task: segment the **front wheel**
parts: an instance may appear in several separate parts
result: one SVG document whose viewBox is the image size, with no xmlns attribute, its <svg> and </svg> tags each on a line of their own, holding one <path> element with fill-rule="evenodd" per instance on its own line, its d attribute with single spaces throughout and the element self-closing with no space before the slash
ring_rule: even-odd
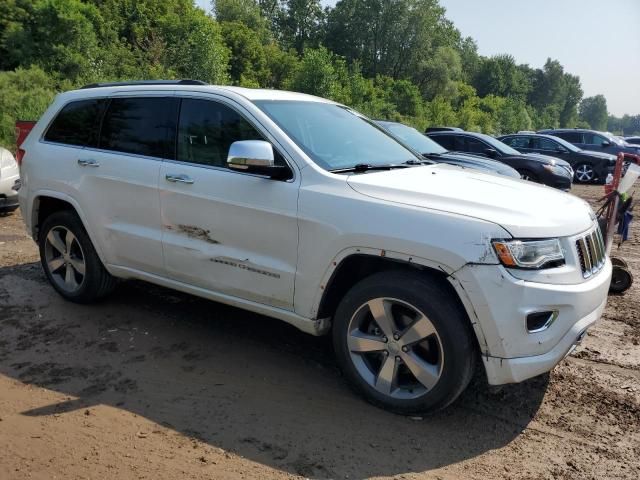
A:
<svg viewBox="0 0 640 480">
<path fill-rule="evenodd" d="M 90 303 L 108 294 L 115 285 L 115 279 L 107 272 L 98 256 L 88 235 L 77 215 L 71 211 L 61 211 L 52 214 L 44 221 L 40 229 L 39 244 L 41 263 L 48 279 L 58 293 L 68 300 L 79 303 Z"/>
<path fill-rule="evenodd" d="M 454 401 L 467 386 L 474 372 L 475 352 L 473 333 L 465 313 L 452 296 L 452 292 L 436 280 L 419 273 L 399 272 L 383 272 L 369 277 L 356 284 L 343 298 L 334 316 L 333 341 L 339 364 L 350 384 L 370 402 L 378 406 L 401 414 L 428 413 L 442 409 Z"/>
<path fill-rule="evenodd" d="M 530 171 L 528 170 L 523 170 L 525 169 L 517 171 L 521 174 L 521 179 L 529 181 L 536 183 L 539 183 L 539 180 L 537 176 Z"/>
</svg>

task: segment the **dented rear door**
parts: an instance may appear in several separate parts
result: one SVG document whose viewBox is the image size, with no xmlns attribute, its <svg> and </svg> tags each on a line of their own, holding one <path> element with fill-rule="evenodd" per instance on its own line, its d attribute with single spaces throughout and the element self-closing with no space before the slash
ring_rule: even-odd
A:
<svg viewBox="0 0 640 480">
<path fill-rule="evenodd" d="M 292 309 L 298 238 L 297 219 L 297 198 L 299 185 L 297 177 L 290 181 L 278 181 L 230 170 L 225 166 L 229 146 L 236 140 L 269 139 L 255 127 L 249 114 L 232 105 L 209 99 L 183 97 L 180 109 L 175 160 L 163 162 L 160 174 L 160 194 L 164 259 L 167 275 L 174 280 L 219 293 L 285 309 Z"/>
</svg>

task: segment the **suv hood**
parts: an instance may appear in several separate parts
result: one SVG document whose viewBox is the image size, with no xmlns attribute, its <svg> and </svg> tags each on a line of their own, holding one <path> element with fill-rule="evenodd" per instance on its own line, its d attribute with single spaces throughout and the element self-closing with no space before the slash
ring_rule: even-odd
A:
<svg viewBox="0 0 640 480">
<path fill-rule="evenodd" d="M 409 168 L 349 175 L 347 183 L 358 193 L 381 200 L 478 218 L 502 226 L 515 238 L 540 238 L 570 236 L 586 230 L 591 227 L 595 219 L 591 209 L 586 202 L 572 195 L 531 182 L 477 172 L 443 164 L 438 164 Z"/>
</svg>

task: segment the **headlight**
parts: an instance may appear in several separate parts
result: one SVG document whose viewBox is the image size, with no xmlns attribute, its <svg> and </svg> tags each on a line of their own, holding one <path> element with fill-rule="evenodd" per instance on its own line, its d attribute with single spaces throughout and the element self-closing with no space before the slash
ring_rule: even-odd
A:
<svg viewBox="0 0 640 480">
<path fill-rule="evenodd" d="M 492 243 L 500 261 L 507 267 L 515 268 L 538 269 L 545 267 L 556 267 L 565 264 L 564 254 L 559 239 L 548 239 L 546 240 L 534 240 L 530 241 L 516 240 L 494 240 Z"/>
<path fill-rule="evenodd" d="M 542 167 L 546 170 L 555 174 L 565 176 L 570 173 L 567 169 L 562 166 L 554 164 L 546 164 Z"/>
</svg>

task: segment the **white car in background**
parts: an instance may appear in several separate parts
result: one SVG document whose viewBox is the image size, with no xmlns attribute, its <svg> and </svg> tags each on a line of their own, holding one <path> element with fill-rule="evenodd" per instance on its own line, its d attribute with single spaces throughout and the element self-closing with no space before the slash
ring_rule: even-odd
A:
<svg viewBox="0 0 640 480">
<path fill-rule="evenodd" d="M 192 80 L 93 85 L 59 95 L 21 146 L 23 183 L 19 197 L 27 229 L 39 245 L 42 265 L 51 285 L 66 299 L 86 304 L 108 294 L 118 278 L 136 278 L 277 318 L 313 335 L 331 334 L 339 364 L 352 386 L 374 404 L 402 414 L 440 410 L 455 400 L 470 382 L 476 362 L 482 363 L 490 384 L 519 382 L 550 370 L 565 357 L 602 314 L 612 273 L 596 218 L 588 204 L 573 195 L 529 182 L 443 164 L 424 164 L 424 159 L 365 117 L 335 102 L 298 93 L 206 85 Z"/>
<path fill-rule="evenodd" d="M 0 214 L 11 212 L 18 208 L 19 204 L 18 195 L 18 191 L 20 187 L 20 181 L 19 168 L 17 163 L 10 151 L 4 148 L 0 147 Z"/>
</svg>

